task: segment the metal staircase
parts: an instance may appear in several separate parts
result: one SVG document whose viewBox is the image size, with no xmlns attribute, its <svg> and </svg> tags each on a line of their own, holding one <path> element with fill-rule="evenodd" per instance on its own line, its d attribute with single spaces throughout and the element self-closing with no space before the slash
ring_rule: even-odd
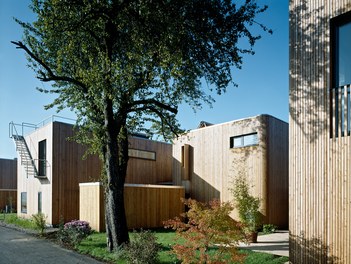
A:
<svg viewBox="0 0 351 264">
<path fill-rule="evenodd" d="M 23 129 L 24 125 L 29 125 L 24 123 L 21 125 L 11 122 L 9 125 L 9 135 L 11 139 L 12 137 L 14 141 L 16 146 L 16 151 L 18 152 L 21 162 L 21 164 L 24 168 L 26 172 L 27 176 L 33 176 L 36 178 L 42 179 L 46 179 L 48 177 L 44 176 L 40 176 L 36 167 L 36 163 L 32 156 L 25 139 L 23 135 Z M 22 135 L 20 135 L 17 131 L 16 126 L 18 126 L 22 127 Z"/>
<path fill-rule="evenodd" d="M 17 135 L 13 135 L 13 137 L 16 147 L 17 152 L 18 152 L 21 159 L 21 165 L 25 167 L 24 168 L 27 174 L 27 177 L 30 176 L 38 177 L 38 173 L 35 164 L 34 160 L 33 160 L 25 140 L 23 136 Z"/>
</svg>

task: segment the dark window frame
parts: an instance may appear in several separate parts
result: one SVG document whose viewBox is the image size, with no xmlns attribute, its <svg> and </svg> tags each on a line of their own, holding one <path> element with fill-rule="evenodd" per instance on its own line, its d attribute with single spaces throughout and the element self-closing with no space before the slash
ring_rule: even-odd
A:
<svg viewBox="0 0 351 264">
<path fill-rule="evenodd" d="M 38 192 L 38 213 L 42 213 L 42 192 L 40 192 L 42 191 Z"/>
<path fill-rule="evenodd" d="M 251 132 L 253 133 L 244 134 L 236 136 L 234 136 L 230 137 L 230 147 L 231 149 L 236 148 L 241 148 L 246 147 L 255 146 L 259 145 L 259 141 L 258 134 L 257 132 Z M 256 135 L 256 139 L 257 139 L 256 143 L 252 144 L 245 144 L 245 137 L 252 136 L 252 135 Z M 235 146 L 234 144 L 234 140 L 236 139 L 241 139 L 242 141 L 242 145 L 238 146 Z"/>
<path fill-rule="evenodd" d="M 47 152 L 47 143 L 46 139 L 38 142 L 38 175 L 41 176 L 46 176 L 47 172 L 46 164 Z"/>
<path fill-rule="evenodd" d="M 345 25 L 351 22 L 351 10 L 338 16 L 330 19 L 329 23 L 330 33 L 330 64 L 329 79 L 330 83 L 329 92 L 329 112 L 330 118 L 329 122 L 330 126 L 330 138 L 337 138 L 339 135 L 339 128 L 341 131 L 341 137 L 345 136 L 345 118 L 346 120 L 346 126 L 347 136 L 350 136 L 351 128 L 351 113 L 349 108 L 351 107 L 350 102 L 350 84 L 343 85 L 344 89 L 337 86 L 340 84 L 336 82 L 339 80 L 338 55 L 339 37 L 338 32 L 340 27 Z M 346 102 L 344 102 L 344 97 L 342 97 L 345 88 L 349 90 L 345 91 L 347 95 Z M 345 116 L 345 111 L 339 112 L 339 108 L 344 109 L 345 107 L 347 108 Z M 339 94 L 341 100 L 339 100 Z M 335 116 L 335 121 L 334 118 L 334 114 Z"/>
<path fill-rule="evenodd" d="M 21 213 L 27 214 L 27 203 L 28 205 L 27 198 L 27 192 L 21 192 Z"/>
</svg>

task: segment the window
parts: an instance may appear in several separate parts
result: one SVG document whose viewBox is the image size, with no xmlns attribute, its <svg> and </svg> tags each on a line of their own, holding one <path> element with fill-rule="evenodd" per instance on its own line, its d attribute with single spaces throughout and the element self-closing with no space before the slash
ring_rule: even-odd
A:
<svg viewBox="0 0 351 264">
<path fill-rule="evenodd" d="M 235 136 L 230 138 L 230 148 L 236 148 L 249 146 L 258 145 L 258 137 L 257 133 L 252 133 L 250 134 Z"/>
<path fill-rule="evenodd" d="M 351 114 L 350 110 L 351 104 L 350 98 L 351 82 L 351 45 L 350 47 L 351 39 L 351 11 L 338 17 L 332 19 L 330 23 L 331 29 L 331 77 L 330 100 L 330 136 L 334 137 L 350 135 L 351 125 Z"/>
<path fill-rule="evenodd" d="M 21 213 L 27 213 L 27 193 L 25 192 L 21 192 Z"/>
<path fill-rule="evenodd" d="M 38 160 L 38 172 L 39 176 L 46 176 L 46 140 L 44 140 L 39 142 Z"/>
<path fill-rule="evenodd" d="M 38 192 L 38 213 L 41 213 L 42 211 L 42 192 Z"/>
</svg>

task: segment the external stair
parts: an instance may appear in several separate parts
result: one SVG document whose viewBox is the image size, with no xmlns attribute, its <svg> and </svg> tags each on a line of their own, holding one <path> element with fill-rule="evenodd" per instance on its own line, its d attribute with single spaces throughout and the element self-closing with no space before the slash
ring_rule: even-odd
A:
<svg viewBox="0 0 351 264">
<path fill-rule="evenodd" d="M 27 145 L 24 137 L 20 135 L 13 135 L 12 137 L 14 140 L 16 147 L 17 152 L 18 152 L 21 159 L 21 164 L 24 168 L 27 174 L 27 178 L 29 176 L 33 176 L 37 178 L 46 178 L 46 176 L 39 176 L 36 168 L 35 163 L 30 153 L 29 149 Z"/>
</svg>

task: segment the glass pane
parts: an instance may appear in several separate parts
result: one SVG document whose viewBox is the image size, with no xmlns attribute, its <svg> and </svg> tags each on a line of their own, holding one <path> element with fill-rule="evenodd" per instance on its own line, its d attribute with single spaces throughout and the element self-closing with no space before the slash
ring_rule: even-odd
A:
<svg viewBox="0 0 351 264">
<path fill-rule="evenodd" d="M 254 145 L 258 144 L 258 140 L 257 133 L 253 134 L 244 136 L 244 144 L 245 146 Z"/>
<path fill-rule="evenodd" d="M 21 195 L 21 212 L 23 213 L 27 213 L 27 194 L 26 192 L 22 192 Z"/>
<path fill-rule="evenodd" d="M 235 137 L 234 140 L 234 147 L 239 147 L 243 146 L 242 137 Z"/>
<path fill-rule="evenodd" d="M 336 74 L 336 83 L 339 87 L 347 84 L 351 84 L 351 23 L 348 23 L 343 25 L 338 28 L 337 36 L 338 36 L 337 51 Z"/>
<path fill-rule="evenodd" d="M 42 192 L 38 192 L 38 213 L 41 213 L 42 211 Z"/>
</svg>

